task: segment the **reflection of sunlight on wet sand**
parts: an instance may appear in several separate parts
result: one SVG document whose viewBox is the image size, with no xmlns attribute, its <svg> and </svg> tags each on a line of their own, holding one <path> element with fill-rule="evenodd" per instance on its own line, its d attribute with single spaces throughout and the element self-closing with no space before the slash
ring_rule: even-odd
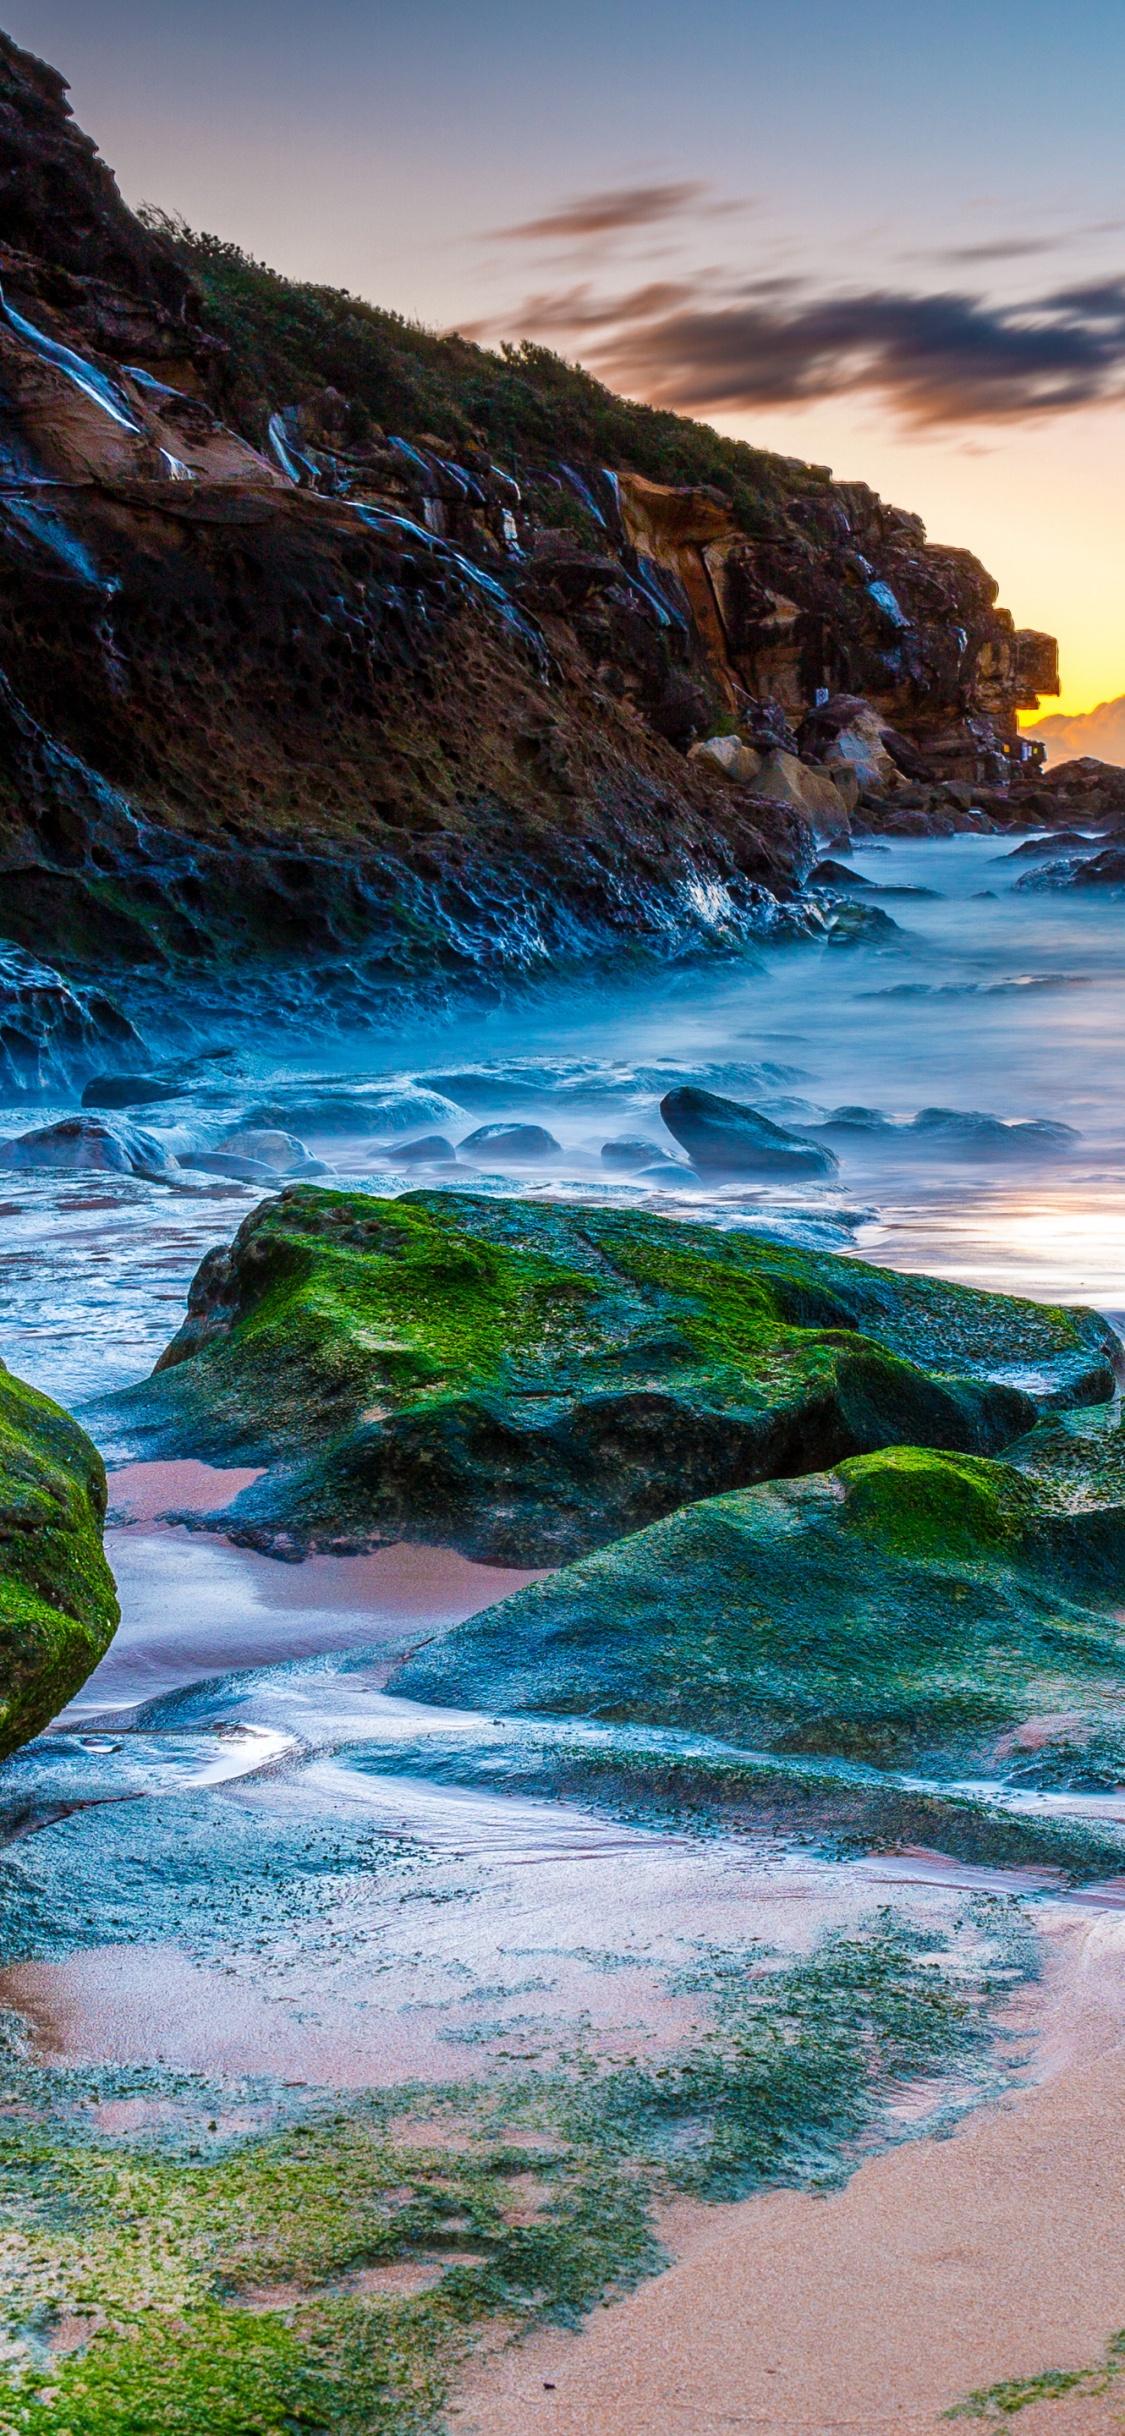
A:
<svg viewBox="0 0 1125 2436">
<path fill-rule="evenodd" d="M 980 1187 L 975 1181 L 970 1193 L 920 1204 L 884 1207 L 878 1221 L 861 1229 L 856 1245 L 862 1257 L 903 1269 L 925 1270 L 959 1282 L 1053 1300 L 1088 1302 L 1111 1313 L 1125 1310 L 1125 1180 L 1093 1178 L 1079 1200 L 1071 1177 L 1064 1192 L 1054 1194 L 1045 1185 Z"/>
</svg>

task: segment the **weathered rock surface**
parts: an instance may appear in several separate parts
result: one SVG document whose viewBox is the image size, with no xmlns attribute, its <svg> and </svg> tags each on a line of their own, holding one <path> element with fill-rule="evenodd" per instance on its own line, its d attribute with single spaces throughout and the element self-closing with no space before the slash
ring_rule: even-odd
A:
<svg viewBox="0 0 1125 2436">
<path fill-rule="evenodd" d="M 121 1119 L 112 1120 L 87 1114 L 65 1118 L 55 1124 L 0 1143 L 0 1169 L 87 1170 L 128 1174 L 168 1181 L 178 1165 L 168 1147 L 154 1135 Z"/>
<path fill-rule="evenodd" d="M 820 1469 L 849 1455 L 900 1441 L 992 1454 L 1027 1429 L 1041 1408 L 1108 1396 L 1117 1339 L 1096 1314 L 1058 1311 L 766 1243 L 756 1237 L 625 1213 L 418 1192 L 391 1203 L 296 1186 L 251 1214 L 228 1251 L 209 1254 L 192 1287 L 187 1321 L 148 1384 L 111 1400 L 115 1421 L 151 1449 L 240 1456 L 275 1467 L 225 1518 L 224 1527 L 258 1545 L 344 1547 L 403 1535 L 442 1540 L 505 1562 L 550 1562 L 604 1542 L 689 1500 L 766 1477 Z"/>
<path fill-rule="evenodd" d="M 831 1151 L 781 1127 L 755 1109 L 689 1085 L 669 1092 L 661 1101 L 661 1115 L 668 1129 L 685 1150 L 701 1175 L 714 1178 L 778 1174 L 814 1182 L 834 1176 L 839 1165 Z"/>
<path fill-rule="evenodd" d="M 812 1478 L 762 1485 L 692 1506 L 504 1601 L 412 1659 L 391 1684 L 408 1696 L 505 1712 L 574 1713 L 707 1731 L 765 1751 L 829 1754 L 885 1767 L 914 1762 L 934 1771 L 1004 1771 L 1018 1755 L 1062 1741 L 1067 1757 L 1049 1782 L 1090 1770 L 1092 1756 L 1125 1771 L 1125 1633 L 1119 1612 L 1125 1551 L 1125 1463 L 1118 1449 L 1109 1501 L 1067 1506 L 1051 1481 L 1006 1463 L 903 1446 L 868 1454 Z"/>
<path fill-rule="evenodd" d="M 73 987 L 49 966 L 0 939 L 0 1092 L 5 1098 L 36 1096 L 55 1087 L 69 1087 L 75 1078 L 110 1065 L 126 1046 L 141 1046 L 130 1021 L 100 992 Z"/>
<path fill-rule="evenodd" d="M 378 1085 L 358 1087 L 355 1091 L 298 1089 L 284 1099 L 259 1105 L 247 1117 L 247 1128 L 321 1133 L 332 1136 L 363 1135 L 395 1140 L 400 1135 L 408 1136 L 419 1127 L 456 1126 L 462 1119 L 462 1109 L 441 1093 L 420 1087 L 387 1088 Z"/>
<path fill-rule="evenodd" d="M 497 1121 L 477 1128 L 461 1141 L 459 1150 L 479 1160 L 491 1158 L 501 1163 L 543 1159 L 557 1153 L 560 1147 L 554 1136 L 543 1126 Z"/>
<path fill-rule="evenodd" d="M 807 816 L 842 827 L 857 775 L 885 778 L 913 753 L 930 782 L 1006 785 L 1019 756 L 1015 715 L 1056 684 L 1049 638 L 1016 634 L 982 568 L 867 491 L 668 415 L 632 407 L 536 348 L 513 360 L 414 330 L 354 299 L 287 283 L 228 247 L 142 228 L 67 110 L 61 78 L 0 40 L 0 390 L 5 479 L 0 507 L 0 879 L 6 939 L 79 975 L 109 967 L 157 1010 L 165 978 L 299 961 L 305 985 L 355 1000 L 632 949 L 661 956 L 804 931 L 800 889 L 814 854 Z M 735 727 L 717 768 L 686 748 Z"/>
<path fill-rule="evenodd" d="M 105 1470 L 97 1450 L 72 1418 L 0 1366 L 0 1760 L 42 1730 L 81 1686 L 109 1644 L 119 1619 L 115 1588 L 100 1542 L 106 1502 Z"/>
<path fill-rule="evenodd" d="M 81 1095 L 82 1108 L 118 1110 L 159 1104 L 184 1096 L 186 1085 L 182 1082 L 166 1081 L 153 1077 L 113 1074 L 87 1084 Z"/>
<path fill-rule="evenodd" d="M 932 1106 L 919 1111 L 912 1121 L 910 1132 L 942 1154 L 975 1158 L 1001 1158 L 1066 1154 L 1081 1140 L 1077 1130 L 1063 1123 L 1045 1119 L 1005 1121 L 980 1111 L 958 1111 Z"/>
</svg>

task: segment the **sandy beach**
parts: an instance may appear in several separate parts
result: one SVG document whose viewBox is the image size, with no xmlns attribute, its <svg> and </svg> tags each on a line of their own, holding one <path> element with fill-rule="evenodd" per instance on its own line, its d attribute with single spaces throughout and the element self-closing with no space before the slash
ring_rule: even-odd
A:
<svg viewBox="0 0 1125 2436">
<path fill-rule="evenodd" d="M 1035 2064 L 1015 2091 L 969 2117 L 951 2137 L 902 2146 L 863 2165 L 844 2188 L 823 2197 L 779 2191 L 720 2209 L 678 2208 L 665 2229 L 675 2264 L 627 2298 L 600 2311 L 580 2334 L 551 2333 L 477 2363 L 460 2390 L 455 2425 L 468 2436 L 686 2436 L 727 2436 L 731 2430 L 775 2431 L 781 2436 L 923 2436 L 969 2393 L 1005 2380 L 1094 2365 L 1125 2318 L 1125 1922 L 1111 1917 L 1078 1920 L 1057 1915 L 1051 1929 L 1052 1960 L 1036 2001 Z M 1098 2436 L 1125 2426 L 1125 2380 L 1105 2395 L 1080 2394 L 1028 2404 L 1012 2422 L 1026 2436 Z"/>
</svg>

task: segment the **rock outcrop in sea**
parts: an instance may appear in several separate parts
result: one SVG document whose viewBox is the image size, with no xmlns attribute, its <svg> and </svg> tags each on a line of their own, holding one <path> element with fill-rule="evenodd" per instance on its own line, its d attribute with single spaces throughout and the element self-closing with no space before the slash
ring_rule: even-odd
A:
<svg viewBox="0 0 1125 2436">
<path fill-rule="evenodd" d="M 919 521 L 819 468 L 736 443 L 669 413 L 629 405 L 538 347 L 494 355 L 457 337 L 437 338 L 341 293 L 292 284 L 223 243 L 137 220 L 68 109 L 62 76 L 0 39 L 0 881 L 3 939 L 51 968 L 25 985 L 27 1046 L 4 1047 L 26 1088 L 77 1031 L 75 1072 L 98 1071 L 100 1035 L 117 1021 L 167 1017 L 169 975 L 210 1006 L 272 974 L 275 1007 L 335 1000 L 350 1015 L 380 995 L 530 973 L 629 948 L 660 957 L 880 918 L 803 896 L 816 844 L 857 822 L 930 825 L 1005 816 L 1034 762 L 1016 717 L 1058 686 L 1051 638 L 1017 631 L 971 554 L 930 544 Z M 49 1021 L 44 987 L 76 1001 Z M 110 1008 L 81 996 L 110 976 Z"/>
<path fill-rule="evenodd" d="M 510 1713 L 577 1714 L 708 1733 L 775 1755 L 822 1755 L 874 1769 L 919 1766 L 932 1778 L 1002 1776 L 1008 1782 L 1096 1789 L 1119 1783 L 1125 1750 L 1120 1583 L 1125 1554 L 1125 1455 L 1117 1411 L 1104 1407 L 1074 1428 L 1046 1423 L 999 1461 L 917 1447 L 892 1446 L 808 1477 L 768 1483 L 695 1504 L 515 1595 L 410 1660 L 392 1685 L 407 1696 Z"/>
<path fill-rule="evenodd" d="M 1040 1411 L 1112 1396 L 1118 1343 L 1106 1321 L 786 1247 L 754 1235 L 625 1212 L 431 1191 L 387 1201 L 296 1185 L 256 1209 L 196 1273 L 186 1320 L 149 1383 L 113 1400 L 115 1419 L 147 1452 L 196 1452 L 270 1467 L 216 1523 L 234 1538 L 281 1553 L 351 1549 L 398 1538 L 435 1539 L 500 1564 L 557 1564 L 701 1497 L 777 1476 L 815 1471 L 895 1443 L 993 1456 L 1033 1426 Z"/>
</svg>

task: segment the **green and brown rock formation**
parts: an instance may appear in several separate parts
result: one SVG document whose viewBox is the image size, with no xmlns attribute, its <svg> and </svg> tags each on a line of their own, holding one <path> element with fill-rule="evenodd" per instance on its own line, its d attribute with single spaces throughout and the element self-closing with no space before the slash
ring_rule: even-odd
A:
<svg viewBox="0 0 1125 2436">
<path fill-rule="evenodd" d="M 1021 1781 L 1119 1783 L 1125 1758 L 1125 1473 L 1117 1415 L 1112 1416 L 1110 1452 L 1084 1476 L 1081 1500 L 1040 1462 L 1032 1474 L 1021 1446 L 1010 1463 L 910 1446 L 888 1447 L 808 1478 L 768 1483 L 693 1505 L 474 1618 L 402 1669 L 393 1688 L 417 1697 L 513 1712 L 565 1713 L 711 1732 L 758 1751 L 829 1755 L 882 1768 L 923 1767 L 929 1774 L 1015 1774 Z M 1069 1434 L 1059 1424 L 1045 1431 L 1047 1442 Z"/>
<path fill-rule="evenodd" d="M 105 1651 L 118 1622 L 117 1594 L 100 1542 L 106 1502 L 105 1469 L 95 1448 L 71 1416 L 0 1366 L 0 1760 L 40 1731 L 78 1690 Z"/>
<path fill-rule="evenodd" d="M 420 1192 L 392 1202 L 295 1186 L 245 1220 L 229 1252 L 209 1254 L 193 1284 L 187 1321 L 150 1384 L 115 1400 L 152 1444 L 250 1456 L 274 1468 L 232 1508 L 227 1527 L 263 1545 L 342 1548 L 405 1535 L 440 1540 L 507 1562 L 548 1563 L 580 1554 L 695 1499 L 769 1477 L 822 1470 L 846 1457 L 900 1442 L 991 1455 L 1031 1427 L 1041 1406 L 1103 1399 L 1112 1390 L 1115 1338 L 1095 1314 L 1047 1308 L 777 1245 L 755 1235 L 619 1212 Z"/>
</svg>

